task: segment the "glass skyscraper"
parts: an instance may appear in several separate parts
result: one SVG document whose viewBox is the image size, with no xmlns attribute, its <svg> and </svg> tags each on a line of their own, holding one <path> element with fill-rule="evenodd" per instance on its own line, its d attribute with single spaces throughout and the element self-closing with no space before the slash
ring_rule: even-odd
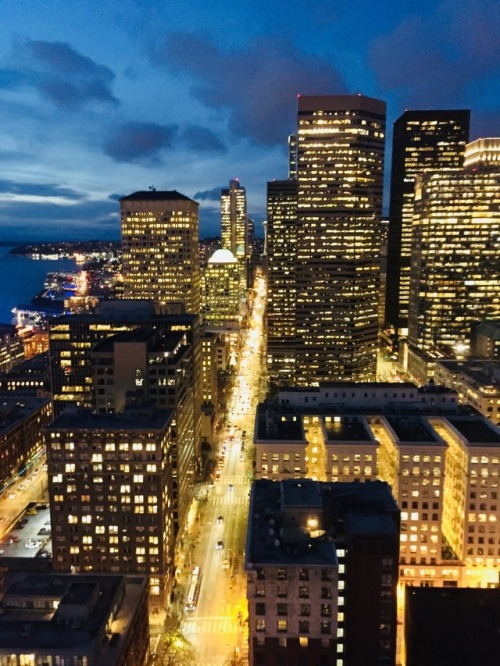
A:
<svg viewBox="0 0 500 666">
<path fill-rule="evenodd" d="M 296 303 L 295 378 L 297 385 L 313 385 L 319 382 L 343 379 L 351 381 L 369 381 L 375 379 L 376 369 L 380 259 L 380 222 L 382 206 L 386 106 L 384 102 L 360 95 L 339 96 L 298 96 L 298 181 L 295 274 Z"/>
<path fill-rule="evenodd" d="M 385 309 L 385 323 L 394 327 L 395 331 L 403 334 L 407 334 L 410 279 L 410 271 L 415 177 L 426 171 L 436 172 L 462 167 L 465 147 L 469 136 L 470 110 L 407 110 L 394 123 L 392 158 L 387 270 Z"/>
</svg>

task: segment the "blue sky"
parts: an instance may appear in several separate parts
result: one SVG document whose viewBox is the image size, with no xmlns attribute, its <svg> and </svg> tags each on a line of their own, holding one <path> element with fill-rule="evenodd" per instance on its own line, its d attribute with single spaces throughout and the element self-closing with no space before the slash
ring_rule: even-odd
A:
<svg viewBox="0 0 500 666">
<path fill-rule="evenodd" d="M 0 0 L 0 239 L 119 238 L 118 198 L 141 188 L 175 189 L 200 201 L 200 235 L 219 234 L 219 190 L 236 176 L 247 189 L 249 214 L 259 223 L 265 218 L 266 181 L 287 176 L 286 139 L 295 126 L 296 94 L 361 93 L 388 101 L 388 139 L 394 121 L 405 108 L 471 108 L 472 116 L 471 138 L 500 135 L 500 3 L 496 0 L 274 0 L 103 0 Z"/>
</svg>

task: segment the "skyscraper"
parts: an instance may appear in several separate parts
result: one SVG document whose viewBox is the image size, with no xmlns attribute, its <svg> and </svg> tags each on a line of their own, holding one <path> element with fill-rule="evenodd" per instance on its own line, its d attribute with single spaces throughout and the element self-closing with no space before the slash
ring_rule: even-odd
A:
<svg viewBox="0 0 500 666">
<path fill-rule="evenodd" d="M 476 161 L 471 169 L 425 173 L 417 178 L 415 190 L 415 209 L 413 221 L 412 258 L 411 270 L 408 341 L 425 353 L 439 346 L 453 347 L 469 343 L 471 324 L 482 319 L 496 319 L 500 317 L 500 267 L 498 253 L 498 239 L 500 235 L 500 191 L 499 187 L 500 164 L 493 165 Z"/>
<path fill-rule="evenodd" d="M 238 322 L 240 318 L 239 301 L 240 272 L 237 260 L 231 251 L 224 249 L 219 249 L 211 256 L 202 274 L 202 308 L 204 321 L 213 326 L 223 326 L 233 322 Z"/>
<path fill-rule="evenodd" d="M 246 239 L 247 209 L 246 192 L 245 188 L 241 186 L 238 179 L 230 180 L 229 189 L 223 189 L 221 195 L 221 227 L 222 247 L 229 250 L 236 256 L 239 261 L 243 261 L 246 256 Z"/>
<path fill-rule="evenodd" d="M 408 313 L 412 231 L 415 177 L 425 171 L 439 171 L 462 167 L 465 147 L 469 133 L 470 110 L 411 110 L 403 113 L 394 123 L 391 182 L 385 314 L 386 323 L 393 326 L 396 330 L 405 333 L 408 326 Z"/>
<path fill-rule="evenodd" d="M 380 252 L 379 234 L 382 199 L 385 133 L 385 103 L 362 95 L 350 96 L 298 96 L 298 194 L 295 284 L 296 288 L 296 384 L 303 385 L 339 379 L 362 381 L 374 379 L 376 370 Z"/>
<path fill-rule="evenodd" d="M 124 287 L 126 298 L 153 300 L 160 303 L 181 302 L 187 313 L 200 314 L 200 280 L 199 255 L 198 204 L 194 201 L 176 191 L 160 191 L 152 190 L 136 192 L 120 199 L 121 211 Z"/>
<path fill-rule="evenodd" d="M 267 233 L 268 273 L 267 324 L 267 357 L 268 371 L 271 381 L 279 384 L 292 382 L 294 378 L 295 358 L 295 283 L 297 216 L 297 180 L 274 180 L 267 183 Z"/>
</svg>

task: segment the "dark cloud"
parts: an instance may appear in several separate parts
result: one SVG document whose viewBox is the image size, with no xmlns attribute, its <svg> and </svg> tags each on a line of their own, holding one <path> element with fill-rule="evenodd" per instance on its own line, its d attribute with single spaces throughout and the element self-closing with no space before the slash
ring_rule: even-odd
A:
<svg viewBox="0 0 500 666">
<path fill-rule="evenodd" d="M 217 187 L 209 190 L 199 191 L 194 194 L 193 197 L 195 200 L 206 201 L 220 201 L 221 193 L 223 186 Z"/>
<path fill-rule="evenodd" d="M 39 90 L 58 106 L 74 108 L 86 103 L 94 101 L 117 104 L 117 100 L 111 92 L 111 86 L 115 77 L 114 73 L 107 67 L 99 64 L 75 51 L 69 44 L 58 42 L 31 41 L 26 44 L 46 76 L 40 82 Z"/>
<path fill-rule="evenodd" d="M 58 186 L 54 184 L 26 183 L 19 183 L 5 179 L 0 179 L 0 193 L 18 195 L 26 195 L 42 197 L 53 197 L 66 198 L 72 200 L 79 199 L 83 199 L 84 195 L 71 189 Z"/>
<path fill-rule="evenodd" d="M 392 32 L 376 39 L 370 47 L 369 60 L 381 87 L 387 91 L 395 91 L 405 105 L 423 108 L 427 106 L 459 105 L 469 98 L 467 93 L 471 85 L 492 75 L 500 74 L 498 54 L 500 50 L 500 3 L 487 0 L 465 0 L 459 4 L 446 0 L 435 7 L 433 14 L 424 18 L 414 15 L 400 23 Z"/>
<path fill-rule="evenodd" d="M 25 78 L 21 72 L 12 69 L 0 68 L 0 89 L 14 89 L 19 87 L 25 80 Z"/>
<path fill-rule="evenodd" d="M 108 199 L 112 201 L 117 202 L 126 195 L 124 194 L 113 193 L 108 196 Z"/>
<path fill-rule="evenodd" d="M 204 127 L 196 125 L 189 125 L 183 130 L 181 138 L 182 140 L 191 151 L 202 153 L 223 153 L 227 152 L 227 147 L 213 131 Z"/>
<path fill-rule="evenodd" d="M 68 110 L 77 110 L 91 103 L 103 103 L 116 105 L 118 102 L 111 89 L 115 76 L 110 69 L 77 52 L 68 44 L 60 42 L 32 41 L 17 46 L 13 59 L 13 66 L 0 70 L 0 87 L 11 89 L 27 86 L 35 88 L 40 94 L 58 107 Z"/>
<path fill-rule="evenodd" d="M 168 126 L 149 123 L 131 122 L 115 129 L 103 146 L 104 152 L 116 161 L 133 163 L 144 162 L 151 164 L 157 164 L 161 162 L 161 150 L 171 147 L 173 139 L 177 131 L 176 126 Z"/>
<path fill-rule="evenodd" d="M 341 93 L 345 91 L 345 85 L 339 72 L 327 59 L 310 56 L 299 51 L 290 43 L 281 38 L 268 36 L 259 38 L 238 50 L 223 52 L 206 35 L 179 33 L 168 36 L 162 48 L 152 55 L 155 62 L 169 68 L 176 68 L 195 77 L 198 82 L 192 90 L 196 97 L 209 107 L 228 112 L 230 128 L 237 137 L 249 139 L 257 143 L 267 145 L 281 144 L 287 135 L 294 129 L 296 113 L 294 99 L 297 94 Z"/>
</svg>

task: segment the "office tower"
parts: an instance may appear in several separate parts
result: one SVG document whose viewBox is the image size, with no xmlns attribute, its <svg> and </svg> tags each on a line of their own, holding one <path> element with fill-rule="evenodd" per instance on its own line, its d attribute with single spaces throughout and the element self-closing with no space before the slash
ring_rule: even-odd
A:
<svg viewBox="0 0 500 666">
<path fill-rule="evenodd" d="M 174 559 L 175 538 L 174 521 L 174 480 L 172 476 L 175 433 L 174 413 L 170 410 L 156 411 L 147 406 L 143 408 L 131 405 L 120 414 L 98 415 L 87 409 L 63 414 L 46 429 L 46 441 L 52 532 L 55 536 L 52 565 L 55 571 L 82 573 L 95 572 L 130 574 L 145 574 L 149 576 L 151 604 L 164 605 L 174 583 L 175 564 Z"/>
<path fill-rule="evenodd" d="M 463 167 L 464 150 L 469 134 L 470 111 L 466 110 L 411 110 L 403 113 L 394 123 L 392 158 L 388 250 L 385 314 L 386 324 L 393 326 L 396 332 L 406 333 L 408 325 L 409 290 L 415 177 L 425 171 L 436 172 Z"/>
<path fill-rule="evenodd" d="M 296 275 L 296 384 L 309 385 L 323 381 L 340 379 L 363 381 L 375 379 L 377 342 L 380 259 L 380 242 L 379 235 L 382 199 L 385 133 L 385 103 L 362 95 L 352 96 L 298 96 L 298 186 Z"/>
<path fill-rule="evenodd" d="M 226 249 L 218 249 L 211 257 L 202 273 L 202 311 L 203 319 L 208 325 L 217 326 L 222 326 L 239 321 L 240 315 L 240 282 L 241 272 L 238 261 L 232 252 Z"/>
<path fill-rule="evenodd" d="M 276 180 L 267 183 L 267 246 L 268 268 L 267 329 L 267 368 L 271 382 L 279 384 L 293 382 L 295 369 L 295 316 L 296 295 L 295 279 L 296 257 L 297 215 L 297 182 L 293 180 Z"/>
<path fill-rule="evenodd" d="M 469 346 L 471 324 L 483 319 L 494 319 L 500 317 L 500 267 L 498 251 L 498 240 L 500 232 L 500 190 L 498 185 L 500 166 L 498 162 L 496 170 L 482 169 L 477 164 L 472 171 L 464 170 L 428 172 L 416 178 L 410 290 L 408 341 L 425 353 L 439 347 L 447 347 L 449 351 Z"/>
<path fill-rule="evenodd" d="M 45 571 L 31 574 L 17 572 L 6 577 L 2 594 L 2 612 L 0 616 L 0 664 L 74 665 L 97 666 L 104 664 L 108 666 L 143 666 L 147 663 L 150 652 L 150 638 L 148 608 L 148 588 L 146 576 L 127 577 L 118 575 L 61 574 Z"/>
<path fill-rule="evenodd" d="M 280 481 L 256 480 L 252 487 L 248 526 L 245 565 L 249 614 L 249 651 L 251 664 L 273 666 L 281 663 L 294 666 L 305 663 L 329 666 L 364 666 L 368 664 L 394 664 L 396 642 L 396 589 L 398 577 L 399 511 L 387 484 L 376 481 L 368 484 L 350 483 L 322 483 L 308 479 Z"/>
<path fill-rule="evenodd" d="M 202 441 L 213 446 L 216 436 L 216 428 L 218 421 L 220 405 L 218 369 L 218 353 L 221 347 L 220 340 L 224 335 L 222 332 L 206 331 L 202 334 L 201 340 L 202 344 L 202 381 L 203 393 L 202 416 Z"/>
<path fill-rule="evenodd" d="M 467 144 L 465 148 L 464 163 L 464 167 L 469 170 L 479 170 L 483 171 L 488 170 L 498 171 L 500 168 L 500 138 L 496 137 L 480 138 Z"/>
<path fill-rule="evenodd" d="M 231 251 L 234 256 L 244 265 L 247 252 L 246 247 L 247 207 L 246 192 L 245 188 L 241 186 L 238 179 L 230 180 L 229 189 L 223 189 L 221 193 L 221 235 L 222 247 Z"/>
<path fill-rule="evenodd" d="M 289 179 L 297 179 L 298 150 L 297 135 L 293 134 L 288 136 L 288 157 L 289 161 L 288 170 L 288 175 Z"/>
<path fill-rule="evenodd" d="M 181 302 L 188 314 L 200 314 L 199 232 L 198 227 L 198 203 L 175 191 L 160 191 L 152 190 L 136 192 L 120 199 L 122 237 L 124 292 L 124 298 L 153 300 L 160 303 Z"/>
</svg>

